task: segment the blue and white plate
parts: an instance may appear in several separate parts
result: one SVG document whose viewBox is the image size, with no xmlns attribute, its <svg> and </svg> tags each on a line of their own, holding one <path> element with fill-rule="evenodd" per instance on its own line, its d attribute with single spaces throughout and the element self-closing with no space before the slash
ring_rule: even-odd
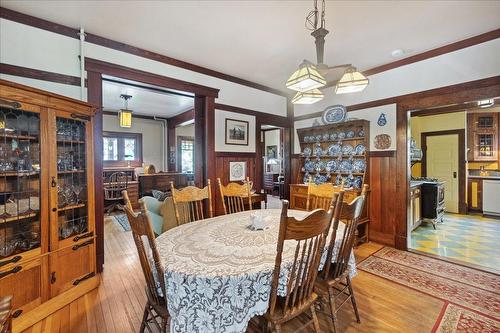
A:
<svg viewBox="0 0 500 333">
<path fill-rule="evenodd" d="M 358 137 L 364 137 L 365 135 L 365 133 L 363 129 L 362 129 L 358 131 Z"/>
<path fill-rule="evenodd" d="M 310 141 L 309 136 L 304 136 L 303 141 L 307 143 Z"/>
<path fill-rule="evenodd" d="M 325 168 L 325 162 L 321 161 L 317 161 L 319 162 L 316 162 L 314 166 L 314 170 L 318 171 L 319 168 L 319 171 L 323 171 Z"/>
<path fill-rule="evenodd" d="M 315 154 L 317 157 L 321 157 L 323 155 L 323 151 L 321 147 L 322 146 L 317 146 L 315 149 Z"/>
<path fill-rule="evenodd" d="M 349 130 L 348 132 L 347 130 L 346 137 L 349 138 L 354 138 L 355 136 L 355 132 L 353 130 Z"/>
<path fill-rule="evenodd" d="M 335 160 L 329 160 L 326 165 L 326 167 L 330 168 L 330 172 L 335 172 L 337 169 L 337 161 Z"/>
<path fill-rule="evenodd" d="M 344 180 L 344 186 L 345 188 L 349 188 L 353 187 L 353 179 L 352 179 L 349 177 L 345 177 Z"/>
<path fill-rule="evenodd" d="M 330 134 L 330 140 L 332 140 L 332 141 L 337 139 L 337 134 L 338 133 L 334 132 Z"/>
<path fill-rule="evenodd" d="M 329 124 L 338 123 L 344 121 L 346 117 L 347 111 L 345 106 L 341 105 L 332 105 L 334 106 L 330 106 L 325 109 L 322 115 L 322 120 L 324 124 Z"/>
<path fill-rule="evenodd" d="M 341 185 L 342 181 L 342 177 L 339 173 L 336 177 L 335 182 L 336 185 Z"/>
<path fill-rule="evenodd" d="M 347 144 L 342 146 L 342 154 L 345 155 L 352 155 L 352 154 L 354 150 L 353 146 L 349 144 Z"/>
<path fill-rule="evenodd" d="M 328 135 L 330 134 L 327 133 L 323 134 L 322 140 L 325 141 L 329 141 L 330 136 Z"/>
<path fill-rule="evenodd" d="M 364 155 L 366 148 L 364 145 L 365 144 L 358 144 L 354 149 L 356 155 Z"/>
<path fill-rule="evenodd" d="M 315 141 L 318 142 L 320 142 L 322 138 L 322 136 L 320 135 L 316 135 L 315 137 Z"/>
<path fill-rule="evenodd" d="M 357 159 L 353 161 L 352 166 L 352 171 L 356 173 L 361 173 L 365 171 L 366 165 L 364 160 L 360 159 Z"/>
<path fill-rule="evenodd" d="M 328 152 L 329 156 L 338 156 L 340 155 L 342 150 L 341 151 L 341 146 L 337 144 L 333 144 L 328 147 Z"/>
<path fill-rule="evenodd" d="M 303 183 L 305 184 L 309 183 L 309 179 L 310 175 L 309 173 L 306 173 L 303 178 Z"/>
<path fill-rule="evenodd" d="M 313 161 L 310 160 L 306 162 L 304 166 L 306 171 L 311 172 L 315 171 L 314 170 L 315 164 Z"/>
<path fill-rule="evenodd" d="M 363 180 L 362 176 L 356 176 L 353 183 L 354 188 L 359 189 L 362 187 L 363 181 Z"/>
<path fill-rule="evenodd" d="M 312 151 L 311 148 L 307 147 L 305 149 L 304 147 L 303 154 L 305 156 L 311 156 Z"/>
<path fill-rule="evenodd" d="M 342 131 L 338 132 L 337 138 L 340 140 L 345 139 L 346 137 L 346 133 Z"/>
<path fill-rule="evenodd" d="M 353 166 L 349 160 L 342 160 L 341 164 L 340 162 L 339 170 L 342 172 L 348 172 L 352 171 Z"/>
</svg>

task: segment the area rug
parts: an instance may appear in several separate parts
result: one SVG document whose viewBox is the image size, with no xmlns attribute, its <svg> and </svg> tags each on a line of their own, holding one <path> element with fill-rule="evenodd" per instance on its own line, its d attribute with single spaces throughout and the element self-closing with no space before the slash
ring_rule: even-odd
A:
<svg viewBox="0 0 500 333">
<path fill-rule="evenodd" d="M 130 225 L 127 217 L 126 214 L 121 214 L 119 215 L 114 215 L 113 217 L 122 227 L 125 231 L 129 231 L 131 230 L 131 226 Z"/>
<path fill-rule="evenodd" d="M 496 333 L 500 332 L 500 321 L 494 319 L 481 314 L 450 303 L 444 305 L 444 310 L 441 314 L 432 331 L 432 333 L 452 333 L 456 332 L 465 333 Z"/>
<path fill-rule="evenodd" d="M 498 286 L 500 277 L 479 271 L 468 272 L 460 266 L 451 263 L 441 266 L 442 262 L 431 258 L 414 254 L 396 253 L 401 251 L 395 252 L 383 249 L 374 255 L 370 256 L 358 265 L 359 269 L 389 280 L 442 300 L 480 313 L 496 320 L 500 320 L 500 291 L 493 286 Z M 487 283 L 480 285 L 467 279 L 481 279 Z M 421 258 L 413 258 L 417 255 Z M 469 276 L 465 274 L 474 274 Z"/>
</svg>

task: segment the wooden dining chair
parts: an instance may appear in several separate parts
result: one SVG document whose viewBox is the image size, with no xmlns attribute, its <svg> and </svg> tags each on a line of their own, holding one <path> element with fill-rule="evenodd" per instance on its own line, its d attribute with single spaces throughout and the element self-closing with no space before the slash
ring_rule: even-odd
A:
<svg viewBox="0 0 500 333">
<path fill-rule="evenodd" d="M 207 204 L 206 210 L 209 218 L 213 217 L 212 203 L 211 186 L 210 178 L 207 181 L 207 186 L 201 189 L 194 186 L 188 186 L 182 189 L 176 189 L 174 183 L 170 182 L 173 204 L 178 225 L 203 219 L 205 218 L 205 209 L 204 205 L 205 199 Z"/>
<path fill-rule="evenodd" d="M 332 223 L 330 240 L 328 247 L 328 252 L 325 264 L 316 281 L 315 290 L 320 296 L 322 308 L 329 308 L 330 312 L 325 312 L 330 318 L 329 322 L 331 331 L 336 332 L 336 328 L 337 314 L 340 308 L 349 300 L 351 301 L 355 314 L 357 322 L 360 323 L 360 317 L 350 279 L 349 274 L 350 270 L 349 261 L 354 245 L 355 233 L 365 200 L 365 192 L 358 196 L 351 203 L 346 204 L 339 198 Z M 340 220 L 345 225 L 340 244 L 335 251 L 335 247 L 337 232 Z M 342 300 L 338 306 L 339 300 Z"/>
<path fill-rule="evenodd" d="M 334 210 L 331 206 L 328 211 L 320 209 L 311 212 L 306 218 L 299 220 L 288 216 L 288 201 L 284 199 L 282 209 L 276 259 L 271 285 L 270 301 L 268 310 L 265 316 L 267 327 L 271 326 L 276 332 L 281 332 L 281 326 L 288 321 L 307 311 L 311 311 L 312 319 L 295 331 L 297 331 L 313 325 L 315 332 L 320 332 L 319 322 L 317 317 L 315 308 L 317 296 L 313 289 L 326 239 Z M 278 288 L 285 242 L 296 242 L 293 260 L 290 267 L 290 273 L 286 287 L 286 297 L 278 296 Z"/>
<path fill-rule="evenodd" d="M 249 199 L 248 200 L 248 204 L 249 210 L 252 210 L 252 206 L 251 189 L 249 177 L 247 176 L 245 184 L 230 183 L 226 186 L 222 185 L 220 178 L 217 178 L 217 181 L 225 215 L 245 211 L 245 198 Z"/>
<path fill-rule="evenodd" d="M 106 182 L 104 186 L 104 198 L 105 202 L 111 202 L 105 209 L 109 215 L 115 208 L 122 209 L 121 201 L 123 200 L 122 191 L 127 190 L 128 184 L 128 178 L 125 172 L 117 172 L 110 175 Z"/>
<path fill-rule="evenodd" d="M 125 191 L 122 191 L 122 195 L 125 207 L 129 207 L 127 208 L 131 211 L 135 211 L 134 210 L 131 203 L 130 198 L 129 198 L 127 190 L 123 190 Z"/>
<path fill-rule="evenodd" d="M 164 272 L 160 262 L 160 257 L 156 246 L 155 237 L 150 219 L 145 208 L 144 202 L 140 202 L 140 213 L 135 213 L 127 206 L 124 207 L 132 230 L 132 235 L 137 249 L 140 262 L 146 282 L 146 293 L 147 299 L 140 329 L 141 333 L 147 328 L 150 333 L 154 331 L 152 327 L 161 332 L 167 332 L 167 326 L 169 319 L 169 315 L 166 302 L 166 290 L 164 280 Z"/>
<path fill-rule="evenodd" d="M 1 296 L 0 299 L 0 333 L 11 333 L 12 331 L 12 296 Z"/>
<path fill-rule="evenodd" d="M 316 209 L 321 209 L 328 210 L 335 192 L 343 191 L 343 184 L 340 186 L 335 186 L 331 183 L 315 184 L 310 177 L 308 184 L 308 188 L 306 206 L 306 210 L 309 211 Z"/>
</svg>

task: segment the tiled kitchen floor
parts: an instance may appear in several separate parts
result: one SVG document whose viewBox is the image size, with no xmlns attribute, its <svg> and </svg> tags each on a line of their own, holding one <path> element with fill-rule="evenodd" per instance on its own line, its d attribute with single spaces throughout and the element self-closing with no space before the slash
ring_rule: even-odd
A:
<svg viewBox="0 0 500 333">
<path fill-rule="evenodd" d="M 478 215 L 469 215 L 445 214 L 444 224 L 437 224 L 437 230 L 433 229 L 432 224 L 428 223 L 424 223 L 412 232 L 411 239 L 411 248 L 424 252 L 454 259 L 477 265 L 488 267 L 500 271 L 500 220 L 485 218 Z"/>
</svg>

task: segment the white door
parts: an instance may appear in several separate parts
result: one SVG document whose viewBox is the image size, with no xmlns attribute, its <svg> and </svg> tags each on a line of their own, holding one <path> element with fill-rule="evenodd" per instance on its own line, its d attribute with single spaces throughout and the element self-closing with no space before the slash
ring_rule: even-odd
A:
<svg viewBox="0 0 500 333">
<path fill-rule="evenodd" d="M 458 213 L 459 211 L 459 191 L 458 186 L 459 180 L 458 176 L 459 162 L 458 154 L 459 150 L 459 139 L 458 134 L 449 135 L 429 136 L 427 138 L 426 162 L 427 164 L 427 177 L 437 178 L 442 181 L 445 181 L 445 206 L 447 212 Z"/>
</svg>

